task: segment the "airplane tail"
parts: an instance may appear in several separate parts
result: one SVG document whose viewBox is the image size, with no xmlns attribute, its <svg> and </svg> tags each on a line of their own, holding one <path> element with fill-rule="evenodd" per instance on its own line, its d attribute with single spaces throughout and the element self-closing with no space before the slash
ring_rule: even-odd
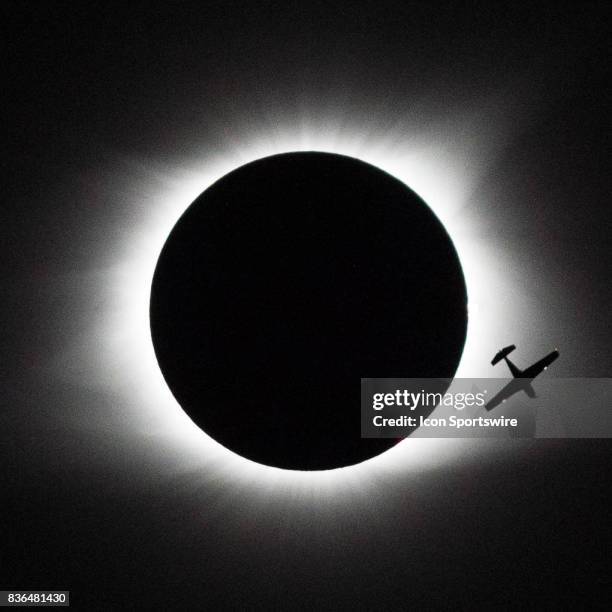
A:
<svg viewBox="0 0 612 612">
<path fill-rule="evenodd" d="M 504 359 L 514 378 L 521 376 L 521 370 L 514 365 L 507 357 L 510 353 L 516 349 L 516 345 L 511 345 L 502 349 L 496 354 L 491 362 L 492 365 L 496 365 L 500 360 Z"/>
<path fill-rule="evenodd" d="M 506 357 L 510 353 L 516 349 L 516 345 L 510 345 L 500 350 L 495 356 L 491 362 L 492 365 L 496 365 L 500 360 Z"/>
</svg>

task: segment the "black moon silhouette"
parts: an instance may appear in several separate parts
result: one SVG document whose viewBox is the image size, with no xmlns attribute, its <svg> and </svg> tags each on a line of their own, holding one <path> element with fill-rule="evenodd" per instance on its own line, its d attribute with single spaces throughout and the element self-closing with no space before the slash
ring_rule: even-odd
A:
<svg viewBox="0 0 612 612">
<path fill-rule="evenodd" d="M 202 193 L 179 219 L 166 241 L 155 269 L 150 302 L 150 322 L 156 358 L 173 395 L 195 424 L 226 448 L 257 463 L 289 469 L 324 470 L 355 464 L 380 454 L 395 444 L 396 440 L 360 438 L 360 378 L 365 377 L 453 377 L 465 343 L 467 323 L 467 295 L 460 262 L 448 233 L 428 206 L 406 185 L 376 167 L 350 157 L 318 152 L 295 152 L 263 158 L 233 170 Z"/>
</svg>

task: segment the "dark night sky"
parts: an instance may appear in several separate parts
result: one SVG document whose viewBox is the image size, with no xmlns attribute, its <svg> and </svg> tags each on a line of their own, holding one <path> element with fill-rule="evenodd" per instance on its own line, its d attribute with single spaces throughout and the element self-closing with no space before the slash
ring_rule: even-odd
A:
<svg viewBox="0 0 612 612">
<path fill-rule="evenodd" d="M 130 207 L 146 178 L 154 191 L 159 169 L 236 150 L 253 138 L 306 117 L 308 127 L 332 115 L 352 129 L 397 139 L 425 138 L 434 124 L 438 143 L 498 134 L 485 174 L 468 188 L 475 203 L 464 215 L 477 220 L 513 267 L 496 269 L 512 277 L 518 300 L 528 304 L 534 320 L 499 321 L 492 345 L 483 347 L 484 362 L 499 348 L 497 338 L 526 343 L 520 361 L 542 355 L 552 341 L 562 348 L 556 375 L 611 377 L 609 310 L 612 302 L 610 231 L 609 22 L 603 3 L 549 4 L 532 10 L 502 3 L 434 3 L 202 2 L 190 8 L 150 3 L 95 7 L 90 3 L 4 3 L 0 10 L 5 27 L 5 119 L 1 261 L 3 284 L 2 317 L 3 378 L 0 588 L 70 589 L 77 609 L 166 608 L 337 608 L 350 604 L 356 609 L 507 603 L 514 598 L 579 602 L 595 593 L 603 605 L 609 553 L 610 443 L 604 439 L 457 443 L 456 459 L 417 470 L 398 467 L 376 480 L 294 495 L 290 487 L 252 481 L 161 434 L 157 422 L 148 430 L 146 408 L 115 381 L 112 368 L 90 376 L 78 366 L 100 351 L 107 338 L 87 332 L 90 317 L 106 317 L 107 305 L 98 289 L 118 256 L 114 245 L 148 214 Z M 456 116 L 463 112 L 474 119 L 462 133 Z M 58 374 L 57 364 L 80 376 Z"/>
</svg>

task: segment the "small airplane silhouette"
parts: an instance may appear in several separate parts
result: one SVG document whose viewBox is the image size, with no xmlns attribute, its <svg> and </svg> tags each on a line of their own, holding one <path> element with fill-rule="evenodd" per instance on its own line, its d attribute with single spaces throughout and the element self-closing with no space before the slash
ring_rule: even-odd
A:
<svg viewBox="0 0 612 612">
<path fill-rule="evenodd" d="M 549 354 L 526 369 L 521 370 L 513 363 L 508 358 L 508 354 L 516 349 L 516 345 L 511 345 L 502 349 L 496 354 L 491 363 L 493 366 L 503 359 L 505 361 L 513 376 L 513 380 L 509 383 L 488 402 L 485 407 L 487 411 L 491 410 L 514 394 L 522 390 L 531 398 L 536 398 L 535 391 L 531 385 L 531 381 L 549 366 L 553 362 L 559 357 L 559 351 L 556 349 Z"/>
</svg>

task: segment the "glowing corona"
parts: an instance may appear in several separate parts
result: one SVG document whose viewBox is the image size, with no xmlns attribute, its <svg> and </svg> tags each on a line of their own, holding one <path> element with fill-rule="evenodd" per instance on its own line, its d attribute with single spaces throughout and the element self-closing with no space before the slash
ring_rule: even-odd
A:
<svg viewBox="0 0 612 612">
<path fill-rule="evenodd" d="M 403 152 L 381 140 L 378 146 L 314 130 L 308 135 L 273 134 L 270 139 L 254 138 L 251 144 L 242 144 L 239 152 L 204 153 L 201 158 L 179 168 L 148 170 L 143 178 L 135 181 L 130 198 L 137 210 L 138 220 L 121 234 L 113 251 L 118 263 L 104 276 L 103 301 L 107 306 L 92 323 L 91 334 L 101 346 L 90 364 L 100 383 L 125 399 L 135 412 L 129 416 L 131 426 L 142 435 L 162 434 L 170 437 L 179 455 L 190 464 L 213 466 L 245 483 L 253 483 L 338 491 L 339 487 L 361 487 L 381 470 L 425 469 L 456 456 L 467 443 L 460 440 L 408 439 L 386 453 L 358 465 L 325 472 L 295 472 L 258 465 L 234 454 L 211 439 L 190 421 L 171 394 L 157 365 L 150 336 L 148 310 L 152 277 L 160 251 L 170 231 L 182 213 L 200 193 L 215 181 L 238 166 L 258 158 L 289 151 L 324 151 L 355 157 L 378 167 L 401 180 L 425 200 L 445 226 L 454 243 L 462 263 L 468 291 L 469 321 L 465 349 L 456 375 L 462 377 L 491 376 L 484 368 L 491 346 L 497 346 L 494 329 L 500 318 L 510 319 L 512 286 L 497 273 L 500 257 L 495 256 L 482 228 L 464 214 L 470 181 L 464 165 L 432 148 L 406 146 Z"/>
</svg>

